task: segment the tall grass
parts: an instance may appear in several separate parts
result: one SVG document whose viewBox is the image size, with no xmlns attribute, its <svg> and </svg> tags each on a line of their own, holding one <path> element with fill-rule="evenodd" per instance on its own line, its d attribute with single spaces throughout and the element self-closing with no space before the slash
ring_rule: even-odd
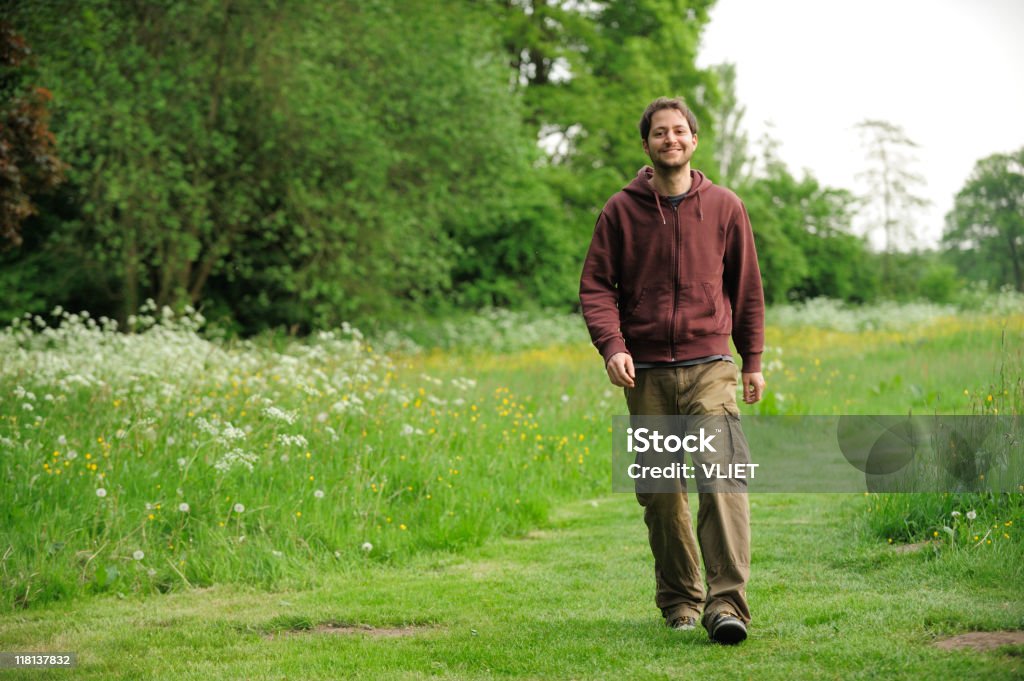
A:
<svg viewBox="0 0 1024 681">
<path fill-rule="evenodd" d="M 221 341 L 202 336 L 203 318 L 192 310 L 180 317 L 148 306 L 122 334 L 113 322 L 56 310 L 52 319 L 24 318 L 0 333 L 0 463 L 5 488 L 0 503 L 0 608 L 24 607 L 94 592 L 157 592 L 224 581 L 267 585 L 315 580 L 318 571 L 355 569 L 365 561 L 401 562 L 425 550 L 453 550 L 541 524 L 554 503 L 610 491 L 610 416 L 625 412 L 621 392 L 609 385 L 579 317 L 491 313 L 431 331 L 424 325 L 372 341 L 348 325 L 298 342 Z M 1005 348 L 1020 348 L 1024 315 L 952 317 L 943 314 L 909 328 L 843 331 L 800 324 L 770 325 L 765 361 L 770 393 L 761 413 L 887 413 L 1019 410 L 1021 370 L 998 362 Z M 936 531 L 954 507 L 928 510 L 917 519 L 893 503 L 872 498 L 867 503 L 888 508 L 914 530 L 896 534 L 889 522 L 875 531 L 898 540 Z"/>
<path fill-rule="evenodd" d="M 193 312 L 180 318 L 147 310 L 129 334 L 118 333 L 113 322 L 59 312 L 55 326 L 34 318 L 13 325 L 0 336 L 3 369 L 0 387 L 0 468 L 6 485 L 0 510 L 4 530 L 2 592 L 5 607 L 55 600 L 85 591 L 158 591 L 230 580 L 268 585 L 293 575 L 308 575 L 300 566 L 350 565 L 361 560 L 397 560 L 427 548 L 451 550 L 538 524 L 554 501 L 607 487 L 605 471 L 596 455 L 611 394 L 602 384 L 599 363 L 587 347 L 539 351 L 508 360 L 510 370 L 479 383 L 477 361 L 468 353 L 446 367 L 443 356 L 395 357 L 378 352 L 356 329 L 346 327 L 276 350 L 256 342 L 214 343 L 196 333 L 203 320 Z"/>
</svg>

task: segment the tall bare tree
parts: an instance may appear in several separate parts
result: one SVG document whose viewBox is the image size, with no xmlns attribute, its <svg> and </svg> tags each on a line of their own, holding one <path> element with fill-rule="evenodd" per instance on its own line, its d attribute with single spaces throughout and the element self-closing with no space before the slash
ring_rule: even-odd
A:
<svg viewBox="0 0 1024 681">
<path fill-rule="evenodd" d="M 712 67 L 717 77 L 720 97 L 717 103 L 711 110 L 713 121 L 715 156 L 719 171 L 719 177 L 715 180 L 728 187 L 739 187 L 749 179 L 751 161 L 748 136 L 743 127 L 743 118 L 746 112 L 746 107 L 739 103 L 736 91 L 736 66 L 732 63 L 723 63 Z"/>
<path fill-rule="evenodd" d="M 916 151 L 919 145 L 909 138 L 902 127 L 885 120 L 867 119 L 856 125 L 865 144 L 868 163 L 868 169 L 858 175 L 872 188 L 864 199 L 866 205 L 875 208 L 875 229 L 880 230 L 883 236 L 883 275 L 888 279 L 890 254 L 901 246 L 912 246 L 916 240 L 914 228 L 914 213 L 928 204 L 927 200 L 915 192 L 925 185 L 924 178 L 912 169 L 917 162 Z"/>
</svg>

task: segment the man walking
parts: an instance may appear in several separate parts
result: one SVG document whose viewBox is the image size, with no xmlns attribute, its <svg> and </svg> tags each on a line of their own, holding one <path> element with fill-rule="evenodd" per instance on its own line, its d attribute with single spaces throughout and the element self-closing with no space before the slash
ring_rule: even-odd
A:
<svg viewBox="0 0 1024 681">
<path fill-rule="evenodd" d="M 643 167 L 631 183 L 609 199 L 598 218 L 581 277 L 580 300 L 592 340 L 603 357 L 611 383 L 624 388 L 630 415 L 739 415 L 736 404 L 737 372 L 729 346 L 730 334 L 742 359 L 743 400 L 750 405 L 760 400 L 765 386 L 760 366 L 764 334 L 763 292 L 752 231 L 744 205 L 731 191 L 715 184 L 689 165 L 698 141 L 697 119 L 681 99 L 658 98 L 646 108 L 639 126 L 644 148 L 654 167 Z M 750 564 L 749 506 L 746 493 L 700 493 L 696 541 L 685 486 L 675 493 L 638 493 L 655 562 L 656 603 L 670 628 L 694 629 L 699 617 L 713 641 L 729 644 L 745 641 L 750 617 L 745 590 Z M 707 594 L 698 561 L 698 541 L 706 572 Z"/>
</svg>

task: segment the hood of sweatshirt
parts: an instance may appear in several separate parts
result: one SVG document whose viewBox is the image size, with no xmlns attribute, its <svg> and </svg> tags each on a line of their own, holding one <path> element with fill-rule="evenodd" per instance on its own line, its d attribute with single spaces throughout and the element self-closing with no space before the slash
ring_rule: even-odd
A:
<svg viewBox="0 0 1024 681">
<path fill-rule="evenodd" d="M 662 206 L 661 197 L 654 188 L 651 182 L 654 175 L 654 169 L 649 166 L 643 166 L 638 172 L 636 177 L 622 190 L 642 204 L 649 204 L 657 210 L 664 225 L 667 221 Z M 691 169 L 691 187 L 686 196 L 696 196 L 697 204 L 697 212 L 699 220 L 703 223 L 702 199 L 700 195 L 714 183 L 699 170 Z"/>
</svg>

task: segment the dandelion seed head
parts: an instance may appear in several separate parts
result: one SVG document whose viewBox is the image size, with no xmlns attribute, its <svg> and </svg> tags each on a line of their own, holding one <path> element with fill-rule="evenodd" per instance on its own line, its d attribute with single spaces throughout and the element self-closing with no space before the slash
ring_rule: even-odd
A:
<svg viewBox="0 0 1024 681">
<path fill-rule="evenodd" d="M 183 502 L 179 504 L 178 509 L 180 512 L 187 513 L 190 511 L 190 507 L 188 503 L 184 502 Z"/>
<path fill-rule="evenodd" d="M 316 489 L 314 493 L 314 497 L 318 499 L 319 499 L 323 498 L 325 494 L 323 490 L 319 489 Z"/>
<path fill-rule="evenodd" d="M 137 561 L 142 561 L 145 556 L 144 552 L 141 550 L 137 550 L 132 553 L 132 558 Z"/>
<path fill-rule="evenodd" d="M 242 513 L 246 510 L 244 505 L 240 503 L 236 503 L 233 508 L 233 510 L 237 513 Z"/>
<path fill-rule="evenodd" d="M 966 513 L 966 516 L 968 520 L 972 520 L 976 519 L 977 515 L 976 511 L 972 509 Z"/>
<path fill-rule="evenodd" d="M 372 551 L 373 549 L 373 545 L 369 542 L 364 542 L 361 546 L 361 550 L 364 552 L 368 553 Z"/>
<path fill-rule="evenodd" d="M 107 491 L 106 489 L 101 487 L 96 489 L 96 493 L 97 497 L 102 498 L 106 497 L 107 495 Z"/>
</svg>

